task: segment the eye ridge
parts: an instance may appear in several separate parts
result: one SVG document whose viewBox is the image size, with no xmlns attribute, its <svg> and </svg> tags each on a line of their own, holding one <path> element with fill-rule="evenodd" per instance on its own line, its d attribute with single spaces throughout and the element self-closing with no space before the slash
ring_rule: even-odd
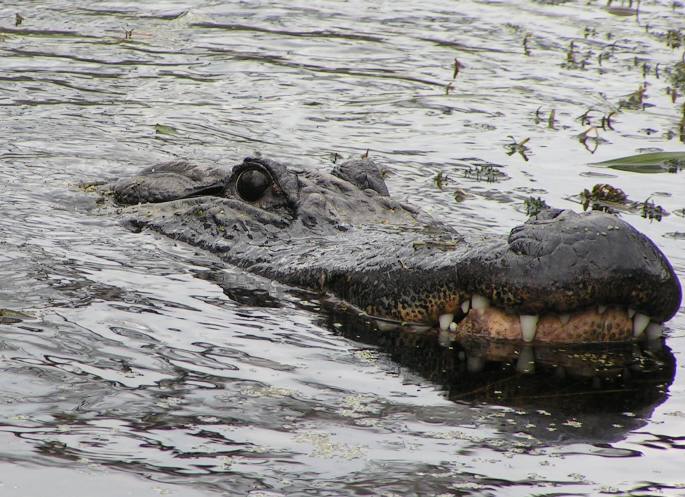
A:
<svg viewBox="0 0 685 497">
<path fill-rule="evenodd" d="M 235 187 L 237 193 L 241 199 L 247 202 L 254 202 L 262 198 L 268 188 L 272 185 L 273 181 L 269 174 L 260 169 L 250 168 L 240 173 L 237 177 Z"/>
</svg>

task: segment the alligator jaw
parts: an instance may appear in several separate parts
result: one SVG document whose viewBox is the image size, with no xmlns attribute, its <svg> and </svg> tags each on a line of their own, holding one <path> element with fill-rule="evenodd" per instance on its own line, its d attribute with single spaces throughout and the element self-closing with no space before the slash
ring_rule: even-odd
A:
<svg viewBox="0 0 685 497">
<path fill-rule="evenodd" d="M 484 306 L 481 303 L 480 308 L 473 308 L 459 321 L 452 321 L 445 326 L 447 313 L 440 316 L 439 325 L 442 330 L 449 330 L 459 336 L 479 336 L 491 339 L 520 340 L 527 342 L 556 343 L 625 342 L 645 336 L 650 339 L 659 338 L 663 332 L 661 323 L 652 322 L 648 316 L 620 306 L 607 306 L 601 305 L 565 314 L 527 315 L 510 314 L 493 306 Z M 474 296 L 476 300 L 486 300 L 482 297 Z"/>
<path fill-rule="evenodd" d="M 562 314 L 552 313 L 533 315 L 510 313 L 491 305 L 488 299 L 479 295 L 474 295 L 455 305 L 451 305 L 432 319 L 426 315 L 428 321 L 398 320 L 375 317 L 376 323 L 381 330 L 403 327 L 420 328 L 435 328 L 454 337 L 475 337 L 483 339 L 546 344 L 627 342 L 645 338 L 649 340 L 660 338 L 663 333 L 663 324 L 630 308 L 612 305 L 599 305 Z M 374 315 L 371 307 L 369 314 Z M 415 309 L 408 316 L 416 313 Z"/>
</svg>

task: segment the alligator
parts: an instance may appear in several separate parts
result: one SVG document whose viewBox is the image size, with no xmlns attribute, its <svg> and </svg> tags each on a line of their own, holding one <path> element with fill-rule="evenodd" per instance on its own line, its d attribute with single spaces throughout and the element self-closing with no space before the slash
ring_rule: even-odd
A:
<svg viewBox="0 0 685 497">
<path fill-rule="evenodd" d="M 681 286 L 669 261 L 649 238 L 613 214 L 546 208 L 504 236 L 484 235 L 466 237 L 414 206 L 391 198 L 380 168 L 368 158 L 350 160 L 336 165 L 328 172 L 295 167 L 261 157 L 249 157 L 231 169 L 178 161 L 147 167 L 134 176 L 107 183 L 103 188 L 133 231 L 148 229 L 213 252 L 230 264 L 287 285 L 314 290 L 345 303 L 351 310 L 373 317 L 380 329 L 408 326 L 431 327 L 454 336 L 541 343 L 628 342 L 641 337 L 661 337 L 663 323 L 675 315 L 681 303 Z"/>
</svg>

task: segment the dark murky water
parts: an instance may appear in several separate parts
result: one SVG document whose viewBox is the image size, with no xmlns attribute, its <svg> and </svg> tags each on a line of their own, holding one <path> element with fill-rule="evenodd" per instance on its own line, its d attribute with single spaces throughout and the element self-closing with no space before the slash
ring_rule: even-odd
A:
<svg viewBox="0 0 685 497">
<path fill-rule="evenodd" d="M 74 3 L 61 0 L 4 0 L 0 6 L 0 308 L 27 313 L 30 317 L 3 316 L 0 326 L 0 495 L 11 497 L 42 495 L 102 496 L 315 495 L 684 495 L 685 401 L 685 312 L 668 323 L 666 346 L 595 352 L 612 364 L 600 376 L 583 368 L 586 358 L 572 353 L 554 357 L 535 350 L 535 374 L 511 361 L 497 362 L 499 351 L 460 346 L 448 349 L 425 337 L 369 334 L 363 326 L 324 308 L 314 298 L 241 273 L 206 254 L 151 234 L 131 234 L 94 208 L 94 198 L 75 187 L 80 182 L 115 178 L 155 162 L 181 157 L 230 165 L 254 151 L 309 167 L 327 167 L 333 155 L 369 154 L 390 169 L 390 189 L 466 231 L 485 229 L 505 231 L 524 219 L 522 200 L 533 194 L 556 206 L 579 208 L 569 197 L 599 182 L 610 182 L 640 202 L 650 197 L 672 214 L 659 223 L 623 214 L 663 248 L 681 275 L 685 274 L 683 174 L 641 174 L 595 167 L 588 163 L 649 150 L 683 151 L 678 135 L 684 99 L 668 96 L 668 70 L 680 59 L 683 28 L 685 9 L 670 1 L 642 1 L 639 14 L 600 1 L 266 2 L 175 1 Z M 464 174 L 483 163 L 497 164 L 505 177 L 493 184 Z M 647 81 L 643 108 L 622 108 L 603 129 L 600 124 Z M 526 157 L 507 154 L 507 143 L 528 139 Z M 438 171 L 449 177 L 442 191 L 433 182 Z M 453 200 L 456 188 L 467 192 L 463 203 Z M 454 58 L 463 66 L 453 81 Z M 590 109 L 591 124 L 577 118 Z"/>
</svg>

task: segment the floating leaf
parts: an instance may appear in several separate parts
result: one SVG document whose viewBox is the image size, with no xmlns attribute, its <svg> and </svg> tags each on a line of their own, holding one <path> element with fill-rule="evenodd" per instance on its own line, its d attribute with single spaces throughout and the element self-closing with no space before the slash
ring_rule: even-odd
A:
<svg viewBox="0 0 685 497">
<path fill-rule="evenodd" d="M 619 158 L 591 164 L 596 166 L 607 167 L 613 169 L 641 173 L 661 173 L 668 172 L 675 173 L 681 170 L 685 169 L 685 152 L 652 152 Z"/>
<path fill-rule="evenodd" d="M 608 7 L 607 12 L 613 15 L 624 17 L 632 16 L 638 14 L 638 10 L 633 8 L 625 7 Z"/>
<path fill-rule="evenodd" d="M 25 313 L 8 309 L 0 308 L 0 324 L 12 324 L 20 322 L 24 319 L 30 319 L 34 317 L 29 314 Z"/>
<path fill-rule="evenodd" d="M 161 124 L 157 123 L 156 125 L 155 123 L 155 132 L 156 134 L 165 135 L 174 135 L 178 134 L 178 133 L 177 129 L 171 126 Z"/>
</svg>

